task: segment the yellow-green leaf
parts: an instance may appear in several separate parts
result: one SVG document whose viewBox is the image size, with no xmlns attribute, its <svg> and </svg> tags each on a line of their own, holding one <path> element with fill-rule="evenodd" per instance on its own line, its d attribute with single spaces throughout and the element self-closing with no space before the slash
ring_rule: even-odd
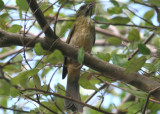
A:
<svg viewBox="0 0 160 114">
<path fill-rule="evenodd" d="M 133 73 L 131 72 L 136 72 L 140 70 L 142 68 L 146 61 L 146 58 L 143 56 L 139 58 L 135 58 L 127 62 L 125 73 L 128 74 Z"/>
<path fill-rule="evenodd" d="M 1 9 L 4 5 L 4 2 L 1 0 L 0 1 L 0 7 Z"/>
<path fill-rule="evenodd" d="M 60 51 L 56 49 L 57 50 L 53 50 L 55 51 L 49 55 L 46 56 L 45 61 L 46 62 L 48 62 L 52 64 L 59 64 L 63 63 L 63 58 L 64 60 L 63 54 L 60 52 L 62 51 Z"/>
<path fill-rule="evenodd" d="M 110 54 L 109 53 L 105 53 L 97 52 L 96 55 L 97 57 L 105 61 L 109 62 L 110 58 Z"/>
<path fill-rule="evenodd" d="M 84 48 L 83 47 L 79 49 L 78 54 L 78 61 L 81 65 L 83 63 L 84 59 Z"/>
<path fill-rule="evenodd" d="M 23 26 L 15 24 L 10 27 L 9 28 L 7 31 L 13 33 L 18 33 L 22 27 Z"/>
<path fill-rule="evenodd" d="M 123 55 L 121 55 L 115 54 L 114 56 L 113 54 L 112 60 L 113 64 L 123 67 L 126 63 L 128 59 Z"/>
<path fill-rule="evenodd" d="M 150 51 L 148 47 L 147 47 L 143 44 L 138 44 L 138 48 L 141 53 L 145 55 L 149 55 L 150 53 Z"/>
<path fill-rule="evenodd" d="M 118 14 L 122 13 L 122 8 L 118 7 L 111 7 L 113 8 L 108 8 L 107 10 L 109 14 Z"/>
<path fill-rule="evenodd" d="M 130 22 L 130 18 L 126 17 L 122 17 L 119 16 L 115 17 L 109 20 L 110 23 L 121 24 L 126 24 Z"/>
<path fill-rule="evenodd" d="M 108 19 L 105 17 L 101 15 L 97 16 L 95 16 L 94 19 L 95 21 L 104 22 L 108 22 Z"/>
<path fill-rule="evenodd" d="M 136 29 L 131 29 L 133 30 L 129 31 L 128 40 L 131 41 L 136 41 L 140 40 L 140 34 L 138 30 Z"/>
<path fill-rule="evenodd" d="M 39 76 L 37 74 L 33 76 L 33 80 L 35 85 L 37 88 L 41 89 L 41 82 Z"/>
<path fill-rule="evenodd" d="M 88 75 L 89 77 L 89 73 L 85 73 L 81 75 L 79 80 L 79 84 L 84 88 L 86 89 L 99 90 L 93 85 L 95 84 L 91 84 L 89 80 L 89 79 Z"/>
<path fill-rule="evenodd" d="M 15 85 L 21 82 L 22 81 L 26 81 L 24 80 L 30 76 L 33 76 L 37 74 L 38 73 L 40 69 L 30 69 L 32 70 L 28 70 L 23 72 L 11 79 L 11 83 L 14 85 Z"/>
<path fill-rule="evenodd" d="M 19 8 L 24 11 L 26 11 L 29 7 L 27 2 L 25 1 L 27 0 L 16 0 L 16 3 Z"/>
<path fill-rule="evenodd" d="M 18 91 L 16 88 L 12 87 L 10 89 L 10 93 L 12 97 L 16 97 L 20 95 L 19 89 Z"/>
<path fill-rule="evenodd" d="M 111 38 L 107 38 L 107 42 L 108 42 L 113 45 L 120 45 L 122 41 L 122 40 L 115 37 L 109 37 Z"/>
</svg>

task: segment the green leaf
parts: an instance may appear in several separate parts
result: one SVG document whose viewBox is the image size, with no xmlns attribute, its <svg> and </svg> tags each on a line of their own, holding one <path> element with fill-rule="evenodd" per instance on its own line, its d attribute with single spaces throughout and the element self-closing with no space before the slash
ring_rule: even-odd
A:
<svg viewBox="0 0 160 114">
<path fill-rule="evenodd" d="M 47 55 L 51 53 L 50 51 L 47 51 L 43 49 L 40 43 L 36 43 L 35 47 L 34 48 L 35 53 L 38 55 Z"/>
<path fill-rule="evenodd" d="M 146 63 L 144 64 L 144 68 L 146 68 L 147 69 L 149 73 L 151 73 L 157 70 L 156 69 L 156 68 L 154 63 Z"/>
<path fill-rule="evenodd" d="M 53 50 L 55 51 L 53 52 L 49 55 L 47 55 L 44 61 L 47 62 L 51 63 L 52 64 L 62 64 L 63 62 L 63 58 L 64 60 L 63 54 L 60 52 L 62 51 L 60 51 L 56 49 L 57 50 Z"/>
<path fill-rule="evenodd" d="M 140 39 L 140 35 L 138 30 L 136 29 L 131 29 L 133 30 L 129 31 L 128 40 L 132 42 L 133 41 L 139 41 Z"/>
<path fill-rule="evenodd" d="M 150 53 L 150 51 L 148 47 L 145 46 L 147 45 L 142 44 L 138 44 L 138 48 L 141 53 L 145 55 L 149 55 Z"/>
<path fill-rule="evenodd" d="M 153 9 L 148 11 L 144 14 L 144 18 L 148 20 L 152 20 L 151 19 L 154 15 L 154 10 Z"/>
<path fill-rule="evenodd" d="M 37 74 L 33 76 L 33 80 L 35 85 L 38 89 L 41 89 L 41 82 L 39 76 Z"/>
<path fill-rule="evenodd" d="M 99 28 L 105 29 L 109 27 L 109 24 L 104 24 L 99 26 L 101 27 Z"/>
<path fill-rule="evenodd" d="M 60 4 L 62 4 L 66 1 L 64 0 L 58 0 L 59 5 Z"/>
<path fill-rule="evenodd" d="M 126 63 L 128 60 L 124 55 L 120 55 L 116 54 L 114 56 L 113 54 L 112 60 L 113 64 L 123 67 Z"/>
<path fill-rule="evenodd" d="M 104 23 L 108 22 L 108 19 L 106 17 L 99 15 L 101 16 L 95 16 L 94 19 L 95 21 L 104 22 Z"/>
<path fill-rule="evenodd" d="M 109 14 L 118 14 L 122 13 L 122 8 L 118 7 L 111 7 L 113 8 L 108 8 L 107 11 Z"/>
<path fill-rule="evenodd" d="M 90 89 L 98 91 L 98 89 L 93 85 L 95 84 L 91 84 L 89 80 L 91 79 L 89 79 L 90 75 L 89 77 L 90 74 L 88 73 L 84 73 L 80 76 L 79 83 L 82 87 L 86 89 Z"/>
<path fill-rule="evenodd" d="M 40 2 L 39 5 L 41 10 L 43 11 L 47 9 L 48 10 L 44 12 L 44 16 L 51 16 L 49 15 L 53 14 L 53 5 L 51 8 L 49 2 Z M 49 9 L 46 8 L 50 7 L 49 8 Z"/>
<path fill-rule="evenodd" d="M 139 98 L 146 99 L 147 97 L 147 93 L 146 92 L 135 89 L 133 86 L 129 86 L 125 84 L 122 83 L 118 85 L 121 86 L 119 87 L 125 88 L 127 92 L 131 93 L 133 95 L 138 97 Z"/>
<path fill-rule="evenodd" d="M 19 63 L 14 63 L 16 64 L 10 64 L 5 66 L 3 69 L 4 72 L 16 73 L 21 71 L 21 65 L 23 64 Z"/>
<path fill-rule="evenodd" d="M 78 61 L 81 65 L 83 63 L 84 59 L 84 49 L 85 48 L 81 47 L 78 52 Z"/>
<path fill-rule="evenodd" d="M 36 43 L 35 47 L 34 48 L 36 54 L 39 55 L 44 55 L 45 51 L 45 49 L 44 51 L 40 43 Z"/>
<path fill-rule="evenodd" d="M 119 7 L 120 7 L 119 3 L 115 0 L 110 0 L 110 1 L 114 6 Z"/>
<path fill-rule="evenodd" d="M 145 1 L 151 4 L 152 5 L 154 5 L 160 7 L 160 1 L 158 0 L 147 0 L 149 1 Z"/>
<path fill-rule="evenodd" d="M 1 9 L 4 5 L 4 2 L 1 0 L 0 1 L 0 7 Z"/>
<path fill-rule="evenodd" d="M 108 53 L 104 53 L 106 54 L 99 52 L 97 52 L 96 55 L 97 57 L 105 61 L 109 62 L 110 58 L 110 54 Z"/>
<path fill-rule="evenodd" d="M 4 107 L 7 107 L 8 97 L 2 97 L 0 100 L 0 105 Z"/>
<path fill-rule="evenodd" d="M 16 3 L 19 8 L 24 11 L 26 11 L 29 7 L 27 2 L 25 1 L 27 0 L 16 0 Z"/>
<path fill-rule="evenodd" d="M 11 21 L 9 16 L 10 16 L 7 12 L 2 14 L 1 13 L 0 18 L 1 18 L 5 20 L 6 22 L 10 22 Z"/>
<path fill-rule="evenodd" d="M 28 70 L 23 72 L 11 79 L 11 83 L 14 85 L 15 85 L 21 82 L 21 81 L 25 81 L 25 78 L 26 80 L 29 76 L 33 76 L 36 75 L 39 71 L 41 69 L 30 69 L 32 70 Z"/>
<path fill-rule="evenodd" d="M 147 97 L 147 93 L 142 91 L 135 90 L 131 89 L 128 89 L 128 92 L 135 96 L 136 96 L 140 98 L 146 99 Z"/>
<path fill-rule="evenodd" d="M 0 28 L 4 30 L 6 30 L 6 21 L 2 18 L 0 16 Z"/>
<path fill-rule="evenodd" d="M 53 101 L 48 101 L 49 102 L 44 101 L 46 102 L 41 102 L 41 104 L 43 104 L 45 106 L 50 108 L 50 110 L 52 110 L 58 114 L 61 114 L 59 113 L 61 112 L 58 113 L 59 109 L 58 109 L 59 107 L 61 109 L 59 106 L 59 104 L 57 109 L 57 106 L 57 105 L 54 104 L 56 103 L 53 103 Z M 40 105 L 41 106 L 37 109 L 40 110 L 42 111 L 40 112 L 45 112 L 47 114 L 53 114 L 49 111 L 45 109 L 47 108 L 44 108 L 44 107 Z M 57 102 L 57 100 L 54 101 L 55 102 L 58 103 Z M 63 104 L 63 102 L 60 103 Z M 62 110 L 63 110 L 64 109 L 62 109 Z"/>
<path fill-rule="evenodd" d="M 42 73 L 41 76 L 42 78 L 47 75 L 47 73 L 52 69 L 48 67 L 46 68 L 44 68 Z"/>
<path fill-rule="evenodd" d="M 14 58 L 12 61 L 14 64 L 10 64 L 5 66 L 3 69 L 4 72 L 15 73 L 20 72 L 22 70 L 21 67 L 22 66 L 21 61 L 23 60 L 23 56 L 22 58 L 21 54 L 20 54 L 15 57 Z"/>
<path fill-rule="evenodd" d="M 18 54 L 17 56 L 13 58 L 12 62 L 18 62 L 23 61 L 23 58 L 21 54 Z"/>
<path fill-rule="evenodd" d="M 115 37 L 110 37 L 109 39 L 108 37 L 106 41 L 113 45 L 120 45 L 122 42 L 122 40 Z"/>
<path fill-rule="evenodd" d="M 130 18 L 126 17 L 122 17 L 119 16 L 115 17 L 109 20 L 110 23 L 121 24 L 126 24 L 130 22 Z"/>
<path fill-rule="evenodd" d="M 118 108 L 121 110 L 123 110 L 128 108 L 128 106 L 130 106 L 135 103 L 132 101 L 130 101 L 125 103 Z"/>
<path fill-rule="evenodd" d="M 64 86 L 59 83 L 55 86 L 56 93 L 60 94 L 61 95 L 65 95 L 65 90 Z M 64 99 L 62 99 L 58 97 L 55 98 L 55 99 L 58 106 L 63 110 L 65 109 L 64 104 Z"/>
<path fill-rule="evenodd" d="M 135 58 L 127 62 L 125 73 L 128 74 L 133 73 L 131 72 L 136 72 L 140 70 L 142 68 L 146 61 L 146 58 L 143 56 L 139 58 Z"/>
<path fill-rule="evenodd" d="M 59 83 L 55 86 L 56 93 L 63 95 L 65 95 L 65 91 L 63 90 L 65 90 L 64 86 Z"/>
<path fill-rule="evenodd" d="M 10 89 L 10 93 L 12 97 L 16 97 L 20 95 L 19 89 L 18 91 L 16 88 L 12 87 Z"/>
<path fill-rule="evenodd" d="M 7 96 L 9 96 L 10 92 L 10 89 L 11 85 L 7 82 L 4 80 L 0 80 L 0 89 L 1 87 L 0 91 L 0 95 Z"/>
<path fill-rule="evenodd" d="M 68 29 L 70 29 L 73 25 L 73 21 L 65 21 L 61 24 L 61 28 L 59 33 L 58 34 L 59 37 L 63 37 Z"/>
<path fill-rule="evenodd" d="M 133 114 L 137 113 L 137 110 L 141 110 L 141 106 L 138 102 L 136 103 L 132 101 L 127 101 L 129 102 L 126 102 L 118 108 L 121 110 L 123 110 L 123 112 L 127 112 L 129 114 Z"/>
<path fill-rule="evenodd" d="M 22 27 L 23 26 L 15 24 L 11 26 L 7 31 L 13 33 L 18 33 Z"/>
</svg>

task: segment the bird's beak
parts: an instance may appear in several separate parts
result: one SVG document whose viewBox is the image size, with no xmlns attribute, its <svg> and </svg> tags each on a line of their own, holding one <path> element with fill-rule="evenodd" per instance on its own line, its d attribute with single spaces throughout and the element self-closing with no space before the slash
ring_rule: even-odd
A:
<svg viewBox="0 0 160 114">
<path fill-rule="evenodd" d="M 94 7 L 95 3 L 96 2 L 92 2 L 88 4 L 87 9 L 90 9 Z"/>
</svg>

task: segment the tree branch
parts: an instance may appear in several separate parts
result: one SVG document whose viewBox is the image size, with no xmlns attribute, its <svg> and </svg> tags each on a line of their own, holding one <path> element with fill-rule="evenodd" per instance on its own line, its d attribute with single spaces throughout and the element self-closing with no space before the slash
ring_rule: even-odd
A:
<svg viewBox="0 0 160 114">
<path fill-rule="evenodd" d="M 160 83 L 146 76 L 141 75 L 137 73 L 134 73 L 127 75 L 124 73 L 125 69 L 121 67 L 114 65 L 104 61 L 92 56 L 92 55 L 85 53 L 84 61 L 83 64 L 95 70 L 100 72 L 105 75 L 106 75 L 106 77 L 110 76 L 110 78 L 114 78 L 113 79 L 122 81 L 132 85 L 146 92 L 148 92 L 154 89 L 155 88 L 160 86 Z M 14 45 L 23 46 L 23 43 L 25 46 L 28 42 L 31 42 L 31 43 L 26 47 L 33 47 L 37 42 L 41 43 L 44 49 L 52 51 L 55 49 L 58 49 L 66 56 L 76 60 L 78 55 L 78 49 L 74 48 L 71 46 L 65 43 L 59 39 L 54 42 L 55 43 L 49 43 L 53 45 L 50 45 L 45 42 L 45 39 L 41 38 L 34 40 L 33 42 L 33 38 L 27 37 L 23 38 L 24 43 L 21 42 L 22 38 L 22 36 L 17 34 L 12 33 L 8 33 L 4 31 L 0 30 L 0 47 L 2 47 Z M 160 95 L 159 97 L 160 92 L 160 88 L 153 93 L 151 94 L 153 95 L 158 99 L 160 100 Z M 50 47 L 52 46 L 52 48 Z"/>
<path fill-rule="evenodd" d="M 45 36 L 51 40 L 52 39 L 57 39 L 58 38 L 55 33 L 54 33 L 49 25 L 46 20 L 44 16 L 37 3 L 35 0 L 27 0 L 28 3 L 30 8 L 34 14 L 38 22 L 42 29 L 45 34 Z"/>
<path fill-rule="evenodd" d="M 16 112 L 27 113 L 31 113 L 29 111 L 25 111 L 12 108 L 8 108 L 0 105 L 0 108 L 4 109 L 11 110 L 15 112 L 16 110 Z"/>
<path fill-rule="evenodd" d="M 23 46 L 23 43 L 25 46 L 28 42 L 28 46 L 26 47 L 34 47 L 34 46 L 37 42 L 41 42 L 39 43 L 44 42 L 45 42 L 44 39 L 40 38 L 37 38 L 35 39 L 31 37 L 27 37 L 23 38 L 23 35 L 13 33 L 9 33 L 0 29 L 0 47 L 7 47 L 12 45 Z"/>
<path fill-rule="evenodd" d="M 152 36 L 150 36 L 142 43 L 146 45 L 155 35 L 155 33 L 154 31 L 151 35 Z M 130 60 L 138 53 L 139 49 L 137 48 L 138 49 L 134 50 L 133 54 L 132 52 L 128 59 L 129 60 Z"/>
<path fill-rule="evenodd" d="M 126 42 L 129 42 L 128 39 L 121 35 L 117 35 L 108 30 L 103 29 L 96 27 L 95 26 L 96 31 L 102 34 L 111 36 L 116 37 Z"/>
<path fill-rule="evenodd" d="M 160 83 L 145 76 L 137 73 L 132 73 L 128 75 L 125 74 L 125 69 L 121 67 L 111 64 L 102 60 L 98 59 L 87 53 L 85 53 L 83 64 L 95 70 L 100 72 L 106 76 L 107 77 L 113 78 L 113 79 L 122 81 L 132 85 L 146 92 L 148 92 L 160 86 Z M 35 0 L 27 0 L 31 9 L 32 9 L 32 12 L 35 12 L 35 16 L 39 23 L 42 29 L 47 25 L 47 28 L 45 33 L 46 37 L 49 37 L 48 44 L 49 45 L 45 45 L 43 44 L 47 42 L 42 42 L 42 46 L 46 49 L 53 51 L 54 49 L 58 49 L 66 56 L 76 60 L 78 56 L 78 49 L 74 48 L 71 46 L 65 43 L 58 38 L 57 40 L 57 37 L 50 28 L 45 20 L 44 16 L 40 9 L 39 9 L 38 5 Z M 159 97 L 160 91 L 160 89 L 157 89 L 156 91 L 151 94 L 160 100 L 160 95 Z M 54 41 L 52 42 L 51 38 L 53 39 L 54 37 Z M 43 19 L 45 23 L 42 22 Z"/>
<path fill-rule="evenodd" d="M 65 99 L 69 99 L 68 100 L 76 102 L 80 104 L 88 107 L 97 111 L 107 114 L 113 114 L 111 113 L 110 113 L 95 107 L 82 102 L 77 100 L 70 97 L 67 97 L 56 93 L 52 93 L 48 91 L 40 90 L 42 89 L 32 88 L 28 88 L 20 91 L 29 91 L 27 90 L 32 91 L 38 91 L 46 94 L 51 95 Z"/>
</svg>

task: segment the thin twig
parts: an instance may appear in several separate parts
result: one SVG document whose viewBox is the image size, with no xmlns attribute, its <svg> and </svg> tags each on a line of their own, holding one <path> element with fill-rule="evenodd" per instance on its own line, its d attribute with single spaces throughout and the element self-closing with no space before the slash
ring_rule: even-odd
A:
<svg viewBox="0 0 160 114">
<path fill-rule="evenodd" d="M 149 101 L 149 99 L 152 93 L 156 91 L 156 90 L 160 88 L 160 87 L 156 87 L 156 88 L 150 91 L 147 97 L 146 102 L 143 109 L 142 114 L 145 114 L 146 109 Z"/>
<path fill-rule="evenodd" d="M 142 28 L 147 29 L 153 29 L 153 27 L 151 26 L 143 26 L 139 25 L 127 24 L 114 23 L 110 23 L 97 21 L 94 20 L 96 23 L 101 24 L 113 25 L 117 26 L 121 26 L 134 27 Z"/>
<path fill-rule="evenodd" d="M 55 4 L 59 1 L 57 1 L 53 3 L 52 4 L 42 11 L 42 13 L 44 13 Z M 35 19 L 34 21 L 30 26 L 26 33 L 28 33 L 31 28 L 32 28 L 36 21 Z"/>
<path fill-rule="evenodd" d="M 0 59 L 4 59 L 6 57 L 13 55 L 13 54 L 22 52 L 24 50 L 17 50 L 19 51 L 15 50 L 11 50 L 7 51 L 7 52 L 0 55 Z M 27 51 L 32 50 L 30 49 L 32 48 L 28 48 L 28 49 L 25 50 Z"/>
<path fill-rule="evenodd" d="M 155 26 L 153 24 L 146 19 L 139 16 L 134 12 L 128 8 L 127 8 L 131 13 L 144 21 L 153 26 Z M 147 29 L 152 29 L 154 27 L 150 27 L 146 26 Z M 143 26 L 142 25 L 142 27 L 143 27 Z M 145 27 L 145 26 L 144 25 L 144 27 Z"/>
<path fill-rule="evenodd" d="M 10 110 L 23 113 L 30 113 L 30 111 L 25 111 L 12 108 L 8 108 L 0 105 L 0 108 Z"/>
<path fill-rule="evenodd" d="M 54 71 L 53 75 L 52 75 L 47 88 L 47 91 L 49 91 L 51 80 L 52 82 L 53 77 L 59 68 L 59 67 Z"/>
<path fill-rule="evenodd" d="M 93 98 L 94 95 L 102 89 L 103 89 L 109 84 L 104 83 L 98 90 L 99 91 L 96 91 L 85 100 L 84 103 L 88 103 L 89 99 L 90 101 L 92 97 Z"/>
<path fill-rule="evenodd" d="M 154 8 L 154 5 L 147 4 L 134 0 L 132 0 L 133 2 L 139 4 L 149 7 Z"/>
<path fill-rule="evenodd" d="M 51 93 L 51 92 L 38 89 L 34 88 L 28 88 L 20 91 L 37 91 L 42 92 L 49 95 L 53 95 L 57 97 L 58 97 L 72 101 L 76 102 L 80 104 L 88 107 L 97 111 L 107 114 L 112 114 L 114 113 L 107 112 L 101 109 L 95 107 L 82 102 L 77 100 L 70 97 L 68 97 L 55 93 Z"/>
<path fill-rule="evenodd" d="M 153 32 L 143 43 L 143 44 L 147 44 L 155 35 L 155 32 Z M 129 60 L 130 60 L 138 53 L 139 49 L 138 48 L 132 53 L 131 54 L 128 59 Z"/>
<path fill-rule="evenodd" d="M 37 0 L 27 0 L 28 3 L 30 8 L 34 14 L 39 24 L 44 32 L 45 36 L 50 39 L 54 40 L 58 38 L 54 32 L 52 30 L 45 18 L 36 1 Z"/>
<path fill-rule="evenodd" d="M 58 10 L 56 16 L 55 17 L 54 30 L 54 34 L 56 34 L 56 26 L 59 13 L 61 9 L 66 3 L 68 0 L 67 0 L 63 3 L 62 4 Z"/>
</svg>

